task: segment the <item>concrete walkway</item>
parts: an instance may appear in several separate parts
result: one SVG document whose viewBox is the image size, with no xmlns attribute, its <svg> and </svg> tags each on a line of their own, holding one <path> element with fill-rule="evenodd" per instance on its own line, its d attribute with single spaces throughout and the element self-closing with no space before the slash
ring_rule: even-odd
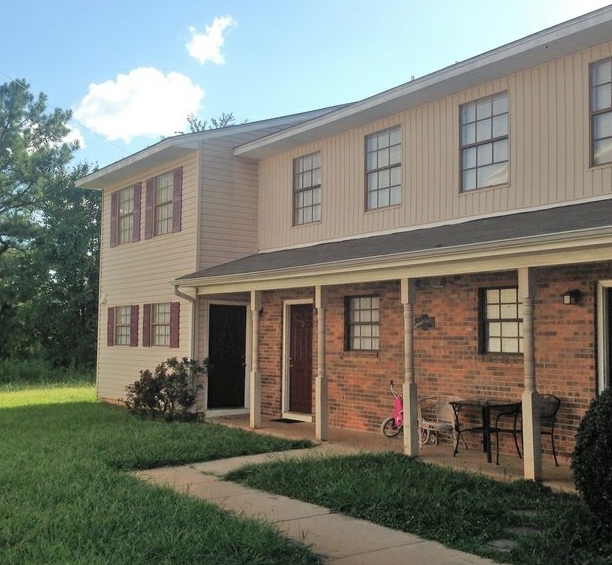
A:
<svg viewBox="0 0 612 565">
<path fill-rule="evenodd" d="M 275 525 L 280 532 L 307 545 L 316 553 L 324 557 L 325 562 L 337 565 L 379 565 L 386 563 L 397 565 L 478 565 L 493 564 L 493 561 L 448 548 L 436 542 L 421 539 L 414 535 L 379 526 L 366 521 L 347 517 L 319 506 L 256 490 L 219 479 L 225 474 L 244 465 L 288 458 L 320 457 L 333 454 L 356 452 L 359 450 L 330 442 L 326 442 L 315 448 L 241 457 L 177 467 L 168 467 L 133 473 L 143 480 L 206 500 L 224 509 L 240 515 L 258 519 Z"/>
</svg>

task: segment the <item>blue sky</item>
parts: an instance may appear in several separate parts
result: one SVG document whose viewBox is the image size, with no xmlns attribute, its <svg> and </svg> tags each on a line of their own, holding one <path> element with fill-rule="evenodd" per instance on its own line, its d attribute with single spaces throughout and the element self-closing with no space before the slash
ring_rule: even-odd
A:
<svg viewBox="0 0 612 565">
<path fill-rule="evenodd" d="M 76 158 L 103 166 L 134 153 L 175 132 L 188 130 L 186 116 L 191 113 L 204 120 L 232 111 L 238 121 L 254 121 L 359 100 L 525 36 L 609 4 L 598 0 L 429 0 L 301 0 L 107 0 L 98 3 L 85 0 L 3 0 L 0 28 L 0 82 L 25 78 L 34 93 L 45 92 L 50 106 L 73 110 L 72 135 L 82 143 Z"/>
</svg>

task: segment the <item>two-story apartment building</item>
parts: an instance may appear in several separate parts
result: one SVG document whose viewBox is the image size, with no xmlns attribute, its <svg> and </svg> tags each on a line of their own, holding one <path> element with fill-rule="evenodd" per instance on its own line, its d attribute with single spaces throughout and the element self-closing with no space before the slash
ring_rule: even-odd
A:
<svg viewBox="0 0 612 565">
<path fill-rule="evenodd" d="M 538 393 L 553 393 L 562 400 L 556 432 L 557 450 L 563 461 L 572 453 L 577 425 L 597 392 L 610 385 L 610 336 L 612 289 L 612 8 L 604 8 L 357 102 L 320 113 L 270 121 L 271 132 L 259 124 L 173 138 L 85 178 L 81 185 L 105 189 L 98 386 L 101 398 L 118 399 L 140 369 L 172 354 L 211 358 L 214 368 L 200 401 L 201 410 L 249 411 L 252 427 L 262 426 L 262 417 L 285 417 L 315 422 L 318 438 L 326 439 L 329 425 L 375 431 L 388 410 L 388 380 L 402 381 L 407 415 L 405 453 L 417 454 L 416 400 L 423 395 L 442 393 L 522 401 L 526 477 L 537 478 L 541 472 L 540 447 L 548 458 L 551 445 L 541 441 L 537 423 Z"/>
</svg>

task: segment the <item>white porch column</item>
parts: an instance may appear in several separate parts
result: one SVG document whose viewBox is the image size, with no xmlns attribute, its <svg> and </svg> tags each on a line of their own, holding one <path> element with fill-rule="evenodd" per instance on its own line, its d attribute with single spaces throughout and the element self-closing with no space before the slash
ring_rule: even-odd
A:
<svg viewBox="0 0 612 565">
<path fill-rule="evenodd" d="M 404 376 L 403 391 L 404 413 L 404 454 L 411 456 L 418 456 L 419 445 L 417 385 L 415 381 L 413 336 L 414 330 L 414 306 L 416 290 L 414 279 L 401 279 L 401 301 L 403 305 L 404 327 Z"/>
<path fill-rule="evenodd" d="M 328 382 L 326 374 L 326 353 L 325 336 L 327 293 L 327 288 L 319 286 L 315 286 L 315 305 L 317 313 L 317 372 L 315 382 L 315 427 L 316 439 L 320 441 L 329 440 L 329 423 Z"/>
<path fill-rule="evenodd" d="M 249 383 L 250 393 L 249 397 L 250 423 L 250 428 L 261 428 L 261 375 L 259 369 L 259 327 L 261 307 L 261 291 L 252 291 L 250 307 L 251 311 L 252 331 L 251 333 L 252 339 L 251 369 Z"/>
<path fill-rule="evenodd" d="M 534 348 L 535 342 L 533 321 L 534 317 L 535 275 L 532 268 L 520 268 L 518 272 L 519 288 L 519 300 L 522 304 L 521 309 L 521 316 L 523 320 L 524 375 L 524 391 L 522 397 L 523 455 L 524 459 L 524 478 L 539 481 L 542 477 L 542 466 L 541 443 L 539 413 L 539 398 L 536 388 L 536 381 Z"/>
</svg>

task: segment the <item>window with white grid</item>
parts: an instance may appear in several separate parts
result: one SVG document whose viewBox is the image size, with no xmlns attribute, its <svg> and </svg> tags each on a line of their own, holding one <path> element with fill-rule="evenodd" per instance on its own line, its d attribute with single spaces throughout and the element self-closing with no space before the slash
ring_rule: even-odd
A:
<svg viewBox="0 0 612 565">
<path fill-rule="evenodd" d="M 402 137 L 401 128 L 397 127 L 367 136 L 365 142 L 366 178 L 366 209 L 371 210 L 401 204 L 402 180 Z"/>
<path fill-rule="evenodd" d="M 380 320 L 379 297 L 372 295 L 370 296 L 348 297 L 346 306 L 347 312 L 347 349 L 354 350 L 379 350 L 379 326 Z"/>
<path fill-rule="evenodd" d="M 321 221 L 321 154 L 318 152 L 295 159 L 293 163 L 293 193 L 294 197 L 293 220 L 294 225 L 298 225 Z"/>
</svg>

